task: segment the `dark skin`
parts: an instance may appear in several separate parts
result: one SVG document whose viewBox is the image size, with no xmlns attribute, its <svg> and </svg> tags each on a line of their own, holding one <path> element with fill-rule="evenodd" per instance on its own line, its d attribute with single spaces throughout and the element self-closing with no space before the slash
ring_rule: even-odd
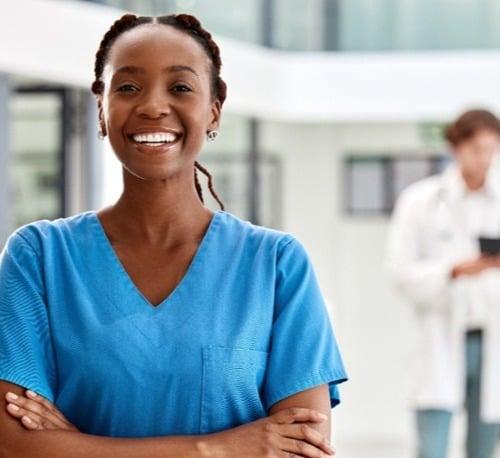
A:
<svg viewBox="0 0 500 458">
<path fill-rule="evenodd" d="M 194 186 L 194 162 L 202 146 L 206 132 L 218 127 L 221 105 L 210 91 L 209 60 L 201 46 L 183 32 L 163 25 L 141 25 L 120 36 L 112 46 L 103 76 L 105 89 L 98 102 L 101 125 L 123 167 L 124 192 L 116 204 L 99 212 L 98 216 L 119 260 L 135 285 L 152 306 L 160 305 L 171 293 L 185 274 L 211 221 L 212 214 L 200 201 Z M 329 446 L 330 426 L 330 404 L 328 387 L 323 385 L 296 394 L 273 405 L 265 418 L 219 433 L 202 436 L 177 436 L 140 439 L 123 439 L 92 436 L 80 432 L 66 420 L 60 411 L 46 399 L 11 383 L 0 382 L 0 457 L 95 458 L 218 457 L 325 457 L 334 454 Z M 140 136 L 157 133 L 168 136 L 168 142 L 158 145 Z"/>
<path fill-rule="evenodd" d="M 113 207 L 99 212 L 99 218 L 118 258 L 137 288 L 152 305 L 157 306 L 167 298 L 184 276 L 196 252 L 210 222 L 213 214 L 203 206 L 196 212 L 185 212 L 179 209 L 175 212 L 177 221 L 167 223 L 163 221 L 161 209 L 164 203 L 158 197 L 146 207 L 138 200 L 136 218 L 131 219 L 126 209 L 122 212 L 121 205 L 131 206 L 120 201 Z M 137 224 L 138 221 L 152 221 L 142 226 Z M 163 281 L 151 281 L 161 277 Z M 151 227 L 156 229 L 150 232 Z"/>
</svg>

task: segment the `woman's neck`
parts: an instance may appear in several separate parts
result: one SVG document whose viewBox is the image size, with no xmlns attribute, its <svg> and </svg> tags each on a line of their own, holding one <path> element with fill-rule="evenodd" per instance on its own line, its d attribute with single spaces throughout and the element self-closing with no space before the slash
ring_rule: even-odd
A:
<svg viewBox="0 0 500 458">
<path fill-rule="evenodd" d="M 117 237 L 118 233 L 128 239 L 137 239 L 154 244 L 176 243 L 180 240 L 195 238 L 204 233 L 213 213 L 201 202 L 193 183 L 186 180 L 170 180 L 150 182 L 133 177 L 124 180 L 124 191 L 116 203 L 112 206 L 100 212 L 101 222 Z"/>
</svg>

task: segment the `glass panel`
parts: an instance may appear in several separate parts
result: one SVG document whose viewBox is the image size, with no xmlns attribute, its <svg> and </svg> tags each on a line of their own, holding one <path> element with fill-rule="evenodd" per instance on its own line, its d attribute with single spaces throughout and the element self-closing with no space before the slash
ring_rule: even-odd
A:
<svg viewBox="0 0 500 458">
<path fill-rule="evenodd" d="M 500 3 L 494 0 L 340 0 L 340 48 L 344 50 L 377 50 L 450 49 L 496 48 L 500 46 L 500 32 L 497 26 L 500 16 Z"/>
<path fill-rule="evenodd" d="M 274 0 L 274 23 L 272 26 L 272 42 L 273 46 L 281 49 L 292 50 L 319 50 L 323 49 L 323 40 L 324 36 L 323 23 L 323 0 Z"/>
<path fill-rule="evenodd" d="M 341 0 L 339 11 L 339 48 L 342 50 L 373 50 L 392 49 L 395 47 L 394 40 L 394 27 L 395 5 L 393 0 Z"/>
<path fill-rule="evenodd" d="M 442 171 L 451 162 L 452 157 L 448 155 L 430 155 L 422 153 L 413 155 L 405 155 L 395 156 L 389 155 L 368 157 L 356 156 L 347 158 L 345 162 L 346 172 L 346 208 L 348 212 L 354 214 L 358 213 L 383 214 L 391 211 L 401 191 L 417 181 Z"/>
<path fill-rule="evenodd" d="M 272 2 L 273 14 L 271 27 L 272 45 L 280 49 L 293 50 L 308 50 L 335 49 L 355 51 L 500 48 L 500 1 L 496 0 L 209 0 L 94 0 L 95 3 L 103 3 L 140 14 L 165 14 L 183 11 L 197 15 L 212 33 L 260 44 L 262 36 L 262 2 Z"/>
<path fill-rule="evenodd" d="M 221 35 L 248 42 L 259 43 L 261 35 L 261 4 L 261 0 L 212 0 L 208 2 L 204 0 L 107 0 L 97 2 L 107 4 L 136 14 L 149 15 L 161 15 L 184 12 L 195 15 L 202 23 L 204 27 L 212 33 Z"/>
<path fill-rule="evenodd" d="M 61 216 L 61 166 L 60 162 L 61 152 L 61 112 L 62 98 L 56 93 L 17 93 L 12 98 L 12 144 L 14 155 L 13 180 L 15 201 L 14 208 L 14 215 L 16 227 L 34 220 L 46 218 L 52 219 Z"/>
<path fill-rule="evenodd" d="M 244 158 L 213 154 L 205 159 L 204 163 L 210 171 L 213 177 L 216 191 L 224 203 L 227 210 L 241 218 L 248 219 L 250 215 L 248 192 L 249 184 L 248 161 Z M 281 177 L 281 164 L 278 159 L 265 156 L 259 162 L 260 187 L 259 204 L 259 224 L 279 229 L 281 225 L 281 209 L 282 201 L 281 190 L 282 186 Z M 207 190 L 204 190 L 204 195 L 207 206 L 215 210 L 219 208 Z M 200 173 L 200 182 L 205 181 Z"/>
<path fill-rule="evenodd" d="M 394 29 L 396 42 L 394 48 L 401 49 L 454 49 L 483 47 L 487 46 L 485 39 L 487 35 L 486 31 L 487 27 L 488 1 L 482 0 L 442 0 L 438 1 L 432 0 L 404 0 L 397 3 Z"/>
<path fill-rule="evenodd" d="M 246 220 L 250 217 L 249 198 L 250 175 L 249 170 L 248 155 L 250 147 L 250 120 L 246 117 L 235 115 L 225 114 L 222 118 L 219 135 L 214 143 L 207 142 L 199 158 L 200 163 L 206 167 L 212 175 L 215 189 L 229 211 Z M 259 162 L 259 175 L 260 179 L 259 188 L 259 209 L 260 223 L 270 227 L 279 228 L 281 224 L 282 183 L 281 178 L 281 164 L 278 159 L 265 155 Z M 205 203 L 214 210 L 219 207 L 208 191 L 205 178 L 200 173 L 200 181 L 204 189 Z"/>
<path fill-rule="evenodd" d="M 224 108 L 220 123 L 219 134 L 215 142 L 206 142 L 200 156 L 200 162 L 203 163 L 204 157 L 213 154 L 219 154 L 242 157 L 246 155 L 249 149 L 250 129 L 248 117 L 228 113 L 224 113 Z"/>
<path fill-rule="evenodd" d="M 347 162 L 347 178 L 348 182 L 347 203 L 347 208 L 349 212 L 356 213 L 381 213 L 385 212 L 387 208 L 386 197 L 386 160 L 379 158 L 361 158 L 351 159 Z"/>
<path fill-rule="evenodd" d="M 422 157 L 423 158 L 395 158 L 392 162 L 392 176 L 393 180 L 392 185 L 392 203 L 393 205 L 400 193 L 411 184 L 432 174 L 433 170 L 433 164 L 431 159 Z"/>
<path fill-rule="evenodd" d="M 200 19 L 206 29 L 213 33 L 249 42 L 259 43 L 261 35 L 261 0 L 211 0 L 208 2 L 205 0 L 174 0 L 171 11 L 191 13 Z"/>
<path fill-rule="evenodd" d="M 226 208 L 237 216 L 244 218 L 248 218 L 247 206 L 248 202 L 247 185 L 249 172 L 246 166 L 246 158 L 249 148 L 250 132 L 249 119 L 243 116 L 223 114 L 218 136 L 216 142 L 206 142 L 199 157 L 199 161 L 211 173 L 215 190 L 224 203 Z M 199 172 L 199 178 L 203 188 L 205 203 L 212 209 L 217 209 L 218 205 L 210 194 L 207 185 L 207 179 Z"/>
</svg>

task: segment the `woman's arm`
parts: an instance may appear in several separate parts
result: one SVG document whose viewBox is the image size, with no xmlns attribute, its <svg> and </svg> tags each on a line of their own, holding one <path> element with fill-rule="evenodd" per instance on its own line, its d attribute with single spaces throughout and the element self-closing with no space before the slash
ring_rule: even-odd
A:
<svg viewBox="0 0 500 458">
<path fill-rule="evenodd" d="M 94 458 L 137 458 L 200 457 L 204 458 L 276 456 L 286 456 L 325 457 L 331 455 L 326 437 L 311 426 L 325 422 L 325 415 L 308 408 L 300 408 L 307 398 L 300 394 L 296 406 L 293 402 L 293 396 L 275 405 L 269 417 L 220 433 L 202 436 L 180 436 L 140 439 L 123 439 L 100 437 L 79 433 L 62 424 L 60 429 L 56 428 L 53 412 L 40 399 L 36 400 L 26 398 L 23 388 L 0 380 L 0 458 L 45 458 L 86 458 L 90 455 Z M 23 426 L 22 417 L 31 416 L 35 418 L 51 418 L 44 426 L 42 422 L 37 430 L 29 430 Z M 6 399 L 7 392 L 15 393 L 19 398 L 14 401 Z M 12 410 L 12 405 L 18 406 L 19 410 Z M 51 421 L 55 428 L 47 427 Z M 310 399 L 317 399 L 314 394 Z M 287 408 L 293 404 L 295 408 Z M 38 416 L 31 413 L 36 411 Z"/>
</svg>

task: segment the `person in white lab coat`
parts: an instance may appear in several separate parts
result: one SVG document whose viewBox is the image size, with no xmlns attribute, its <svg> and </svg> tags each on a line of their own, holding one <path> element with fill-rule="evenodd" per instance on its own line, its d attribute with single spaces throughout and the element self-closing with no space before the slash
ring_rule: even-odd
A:
<svg viewBox="0 0 500 458">
<path fill-rule="evenodd" d="M 410 186 L 399 195 L 391 221 L 389 241 L 389 266 L 392 277 L 401 291 L 415 306 L 418 329 L 418 343 L 414 360 L 416 389 L 415 398 L 419 458 L 446 458 L 450 425 L 453 413 L 465 405 L 467 412 L 467 458 L 493 458 L 495 443 L 500 431 L 500 256 L 480 254 L 478 236 L 500 237 L 500 178 L 491 165 L 496 152 L 500 145 L 500 121 L 491 113 L 484 110 L 469 110 L 447 127 L 446 136 L 456 160 L 441 174 L 424 179 Z"/>
</svg>

